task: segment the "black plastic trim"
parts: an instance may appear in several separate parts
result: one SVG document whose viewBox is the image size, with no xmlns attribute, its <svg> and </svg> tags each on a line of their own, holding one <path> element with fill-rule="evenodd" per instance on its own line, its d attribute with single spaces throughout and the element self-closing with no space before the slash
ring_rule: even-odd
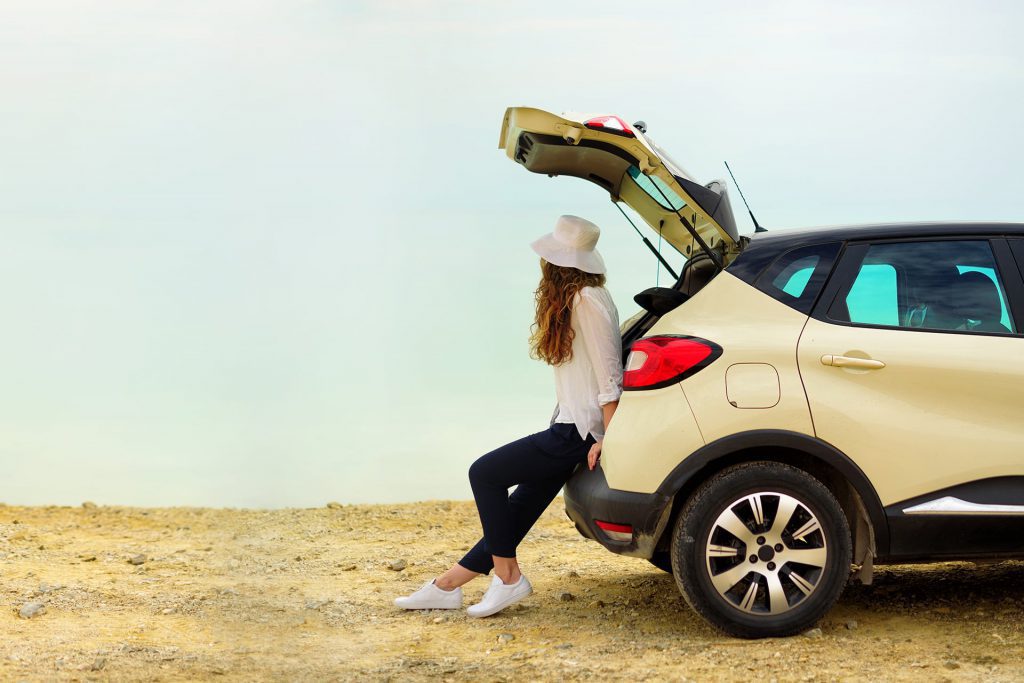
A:
<svg viewBox="0 0 1024 683">
<path fill-rule="evenodd" d="M 602 469 L 599 464 L 593 471 L 581 465 L 565 485 L 564 498 L 567 513 L 582 535 L 598 542 L 606 548 L 617 553 L 635 554 L 639 552 L 638 543 L 642 540 L 646 546 L 643 552 L 652 551 L 659 532 L 658 526 L 666 508 L 671 503 L 671 497 L 661 493 L 648 494 L 623 491 L 609 488 Z M 607 522 L 632 525 L 633 535 L 629 542 L 614 540 L 605 535 L 595 523 L 597 519 Z"/>
<path fill-rule="evenodd" d="M 671 497 L 703 469 L 715 461 L 743 450 L 759 448 L 780 448 L 797 451 L 833 467 L 855 488 L 863 503 L 874 528 L 877 555 L 884 556 L 889 552 L 889 532 L 883 507 L 877 493 L 865 474 L 850 458 L 830 444 L 813 436 L 786 430 L 765 430 L 743 432 L 727 436 L 707 444 L 683 460 L 666 478 L 657 491 L 661 495 Z"/>
<path fill-rule="evenodd" d="M 923 560 L 1024 557 L 1024 516 L 935 514 L 924 515 L 904 514 L 903 510 L 916 505 L 947 496 L 953 496 L 965 501 L 982 504 L 1024 505 L 1024 476 L 1004 476 L 971 481 L 942 489 L 888 506 L 886 510 L 891 536 L 890 553 L 891 559 L 904 561 Z"/>
<path fill-rule="evenodd" d="M 1017 330 L 1017 334 L 1024 334 L 1024 271 L 1014 257 L 1012 243 L 1017 242 L 1021 244 L 1022 259 L 1024 257 L 1024 240 L 1016 240 L 996 239 L 991 241 L 997 270 L 1000 277 L 1007 299 L 1007 305 L 1010 311 L 1013 323 Z"/>
<path fill-rule="evenodd" d="M 722 347 L 714 342 L 703 338 L 689 335 L 659 334 L 651 337 L 642 337 L 629 346 L 632 352 L 632 345 L 640 341 L 657 338 L 667 338 L 693 340 L 703 344 L 711 348 L 711 352 L 706 358 L 680 374 L 657 383 L 638 387 L 629 387 L 623 386 L 623 391 L 644 391 L 658 389 L 677 384 L 710 365 L 722 355 L 723 351 Z"/>
</svg>

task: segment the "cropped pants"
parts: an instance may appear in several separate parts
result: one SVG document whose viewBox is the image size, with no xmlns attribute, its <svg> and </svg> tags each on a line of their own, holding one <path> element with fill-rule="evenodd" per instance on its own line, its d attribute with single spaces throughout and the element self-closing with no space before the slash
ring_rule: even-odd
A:
<svg viewBox="0 0 1024 683">
<path fill-rule="evenodd" d="M 516 556 L 516 548 L 560 490 L 578 465 L 586 462 L 587 454 L 595 441 L 591 435 L 581 439 L 575 424 L 555 423 L 545 430 L 507 444 L 478 458 L 469 469 L 469 478 L 483 528 L 483 537 L 458 563 L 465 568 L 483 574 L 488 574 L 493 567 L 492 555 L 509 559 Z M 509 496 L 508 489 L 515 485 L 517 489 Z"/>
</svg>

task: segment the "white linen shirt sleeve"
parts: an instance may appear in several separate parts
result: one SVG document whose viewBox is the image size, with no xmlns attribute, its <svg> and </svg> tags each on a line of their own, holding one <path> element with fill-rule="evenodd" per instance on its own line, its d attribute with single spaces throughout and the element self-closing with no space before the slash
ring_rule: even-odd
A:
<svg viewBox="0 0 1024 683">
<path fill-rule="evenodd" d="M 601 406 L 618 400 L 622 392 L 622 374 L 621 339 L 620 332 L 605 304 L 588 288 L 581 289 L 576 308 L 577 319 L 587 353 L 591 362 L 598 388 L 598 402 Z"/>
</svg>

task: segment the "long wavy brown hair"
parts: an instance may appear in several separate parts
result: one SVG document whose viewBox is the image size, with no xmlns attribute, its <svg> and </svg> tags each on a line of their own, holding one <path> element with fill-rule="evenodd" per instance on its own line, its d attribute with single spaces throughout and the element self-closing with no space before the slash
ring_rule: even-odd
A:
<svg viewBox="0 0 1024 683">
<path fill-rule="evenodd" d="M 574 332 L 571 326 L 571 310 L 573 298 L 581 288 L 589 286 L 603 286 L 607 280 L 603 274 L 591 274 L 572 267 L 557 266 L 541 258 L 542 277 L 535 292 L 536 312 L 530 335 L 531 356 L 553 366 L 571 361 Z"/>
</svg>

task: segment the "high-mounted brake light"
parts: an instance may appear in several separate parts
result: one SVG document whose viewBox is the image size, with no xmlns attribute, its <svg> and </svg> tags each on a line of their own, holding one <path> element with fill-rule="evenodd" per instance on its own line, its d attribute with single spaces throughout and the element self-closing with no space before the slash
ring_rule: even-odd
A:
<svg viewBox="0 0 1024 683">
<path fill-rule="evenodd" d="M 632 344 L 623 377 L 623 390 L 655 389 L 677 383 L 683 380 L 709 365 L 721 355 L 722 351 L 721 347 L 710 341 L 694 337 L 665 335 L 640 339 Z"/>
<path fill-rule="evenodd" d="M 598 520 L 594 520 L 596 524 L 611 540 L 623 542 L 628 542 L 632 540 L 632 527 L 629 525 L 617 524 Z"/>
<path fill-rule="evenodd" d="M 586 127 L 594 130 L 598 130 L 628 137 L 635 137 L 635 133 L 632 129 L 624 120 L 617 116 L 600 116 L 588 120 L 583 123 Z"/>
</svg>

